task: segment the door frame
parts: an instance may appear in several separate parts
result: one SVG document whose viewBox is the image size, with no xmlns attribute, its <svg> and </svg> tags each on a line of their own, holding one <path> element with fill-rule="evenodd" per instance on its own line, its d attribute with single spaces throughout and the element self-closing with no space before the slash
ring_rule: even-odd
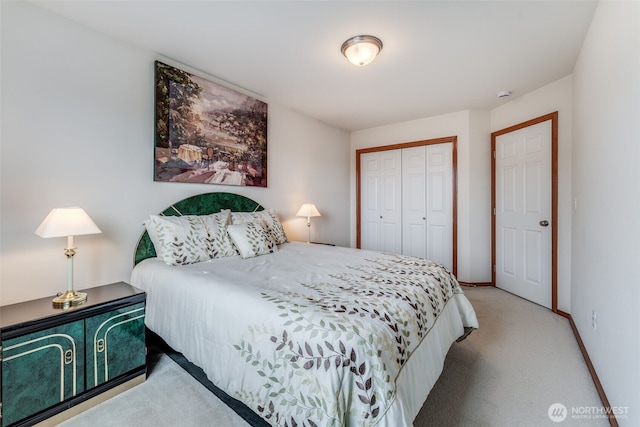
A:
<svg viewBox="0 0 640 427">
<path fill-rule="evenodd" d="M 492 286 L 496 287 L 496 160 L 495 156 L 496 150 L 496 138 L 502 135 L 544 122 L 551 120 L 551 222 L 552 226 L 551 235 L 551 309 L 554 313 L 558 313 L 557 302 L 557 273 L 558 269 L 557 256 L 558 214 L 558 111 L 557 111 L 491 133 L 491 234 L 492 238 L 491 242 Z"/>
<path fill-rule="evenodd" d="M 452 143 L 452 241 L 452 273 L 457 276 L 457 171 L 457 136 L 449 136 L 440 138 L 402 143 L 359 149 L 356 150 L 356 247 L 361 249 L 361 155 L 367 153 L 400 149 L 431 145 L 437 144 Z"/>
</svg>

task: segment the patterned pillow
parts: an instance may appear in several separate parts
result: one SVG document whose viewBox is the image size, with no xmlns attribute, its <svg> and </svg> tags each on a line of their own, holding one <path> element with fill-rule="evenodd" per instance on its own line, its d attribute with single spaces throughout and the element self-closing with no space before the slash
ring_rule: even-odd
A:
<svg viewBox="0 0 640 427">
<path fill-rule="evenodd" d="M 154 245 L 157 256 L 169 265 L 182 265 L 195 263 L 211 259 L 238 255 L 226 231 L 229 216 L 228 211 L 216 214 L 206 215 L 165 216 L 153 215 L 145 223 L 149 236 Z"/>
<path fill-rule="evenodd" d="M 227 231 L 236 247 L 239 251 L 242 258 L 249 258 L 270 253 L 276 252 L 278 249 L 277 245 L 272 238 L 266 225 L 263 221 L 255 221 L 238 224 L 232 224 L 227 227 Z"/>
<path fill-rule="evenodd" d="M 230 212 L 221 212 L 215 214 L 200 216 L 203 218 L 212 242 L 211 252 L 212 258 L 220 258 L 239 255 L 227 232 L 227 227 L 230 221 Z"/>
<path fill-rule="evenodd" d="M 288 241 L 283 228 L 274 210 L 272 209 L 267 209 L 267 210 L 252 212 L 231 212 L 231 224 L 239 224 L 251 222 L 258 220 L 263 220 L 267 226 L 268 230 L 276 244 L 286 243 Z"/>
</svg>

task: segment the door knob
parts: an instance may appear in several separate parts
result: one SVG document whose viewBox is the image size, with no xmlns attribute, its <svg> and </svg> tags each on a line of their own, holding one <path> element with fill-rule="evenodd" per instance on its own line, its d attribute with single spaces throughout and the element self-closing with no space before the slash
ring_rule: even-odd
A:
<svg viewBox="0 0 640 427">
<path fill-rule="evenodd" d="M 539 225 L 545 227 L 546 227 L 550 224 L 549 223 L 547 220 L 543 220 L 539 222 Z"/>
</svg>

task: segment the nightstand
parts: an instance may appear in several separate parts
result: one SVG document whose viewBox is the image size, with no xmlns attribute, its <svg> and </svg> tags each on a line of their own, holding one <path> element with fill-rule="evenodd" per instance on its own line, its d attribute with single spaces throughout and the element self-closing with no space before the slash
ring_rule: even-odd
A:
<svg viewBox="0 0 640 427">
<path fill-rule="evenodd" d="M 146 377 L 146 350 L 144 321 L 146 296 L 144 292 L 123 282 L 82 290 L 88 294 L 87 303 L 64 310 L 52 308 L 51 297 L 0 307 L 0 344 L 1 348 L 0 411 L 2 427 L 31 425 L 43 421 L 43 425 L 54 425 L 81 412 L 114 395 L 144 381 Z"/>
</svg>

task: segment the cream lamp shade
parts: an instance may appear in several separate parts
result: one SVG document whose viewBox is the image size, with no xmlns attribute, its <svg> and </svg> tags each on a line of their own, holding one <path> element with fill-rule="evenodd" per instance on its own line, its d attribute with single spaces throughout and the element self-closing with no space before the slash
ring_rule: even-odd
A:
<svg viewBox="0 0 640 427">
<path fill-rule="evenodd" d="M 311 227 L 310 218 L 313 217 L 317 217 L 321 216 L 321 215 L 315 205 L 311 203 L 304 203 L 298 211 L 296 215 L 297 216 L 307 217 L 308 237 L 307 243 L 311 242 L 310 241 L 310 225 Z"/>
<path fill-rule="evenodd" d="M 341 52 L 353 65 L 360 66 L 364 66 L 370 64 L 376 57 L 381 50 L 383 45 L 381 40 L 376 37 L 368 35 L 359 35 L 346 40 L 341 47 Z"/>
<path fill-rule="evenodd" d="M 310 203 L 306 203 L 301 206 L 301 207 L 297 213 L 296 216 L 311 217 L 316 217 L 321 216 L 321 215 L 315 205 Z"/>
<path fill-rule="evenodd" d="M 102 233 L 98 227 L 83 209 L 78 207 L 71 207 L 67 208 L 56 208 L 51 211 L 36 230 L 35 234 L 43 238 L 67 237 L 67 246 L 64 253 L 67 257 L 67 291 L 53 299 L 53 306 L 56 308 L 67 308 L 81 304 L 85 302 L 87 298 L 87 293 L 74 291 L 73 280 L 73 257 L 77 251 L 74 246 L 73 237 L 75 236 Z"/>
<path fill-rule="evenodd" d="M 35 234 L 43 238 L 47 238 L 73 236 L 102 233 L 98 227 L 83 209 L 78 207 L 70 207 L 68 208 L 56 208 L 51 211 L 36 230 Z"/>
</svg>

